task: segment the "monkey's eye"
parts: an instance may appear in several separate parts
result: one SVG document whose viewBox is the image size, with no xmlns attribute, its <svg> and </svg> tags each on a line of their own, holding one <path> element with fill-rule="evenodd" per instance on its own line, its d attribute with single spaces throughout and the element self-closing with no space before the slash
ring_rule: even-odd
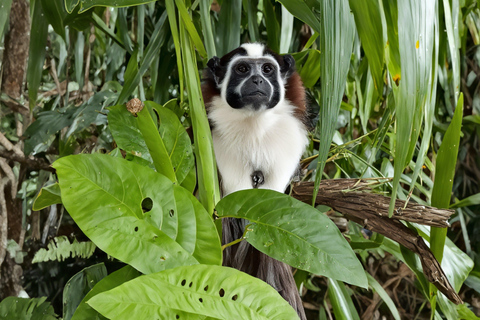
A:
<svg viewBox="0 0 480 320">
<path fill-rule="evenodd" d="M 267 74 L 271 73 L 274 69 L 273 65 L 272 65 L 268 63 L 267 63 L 263 65 L 262 68 L 263 73 Z"/>
<path fill-rule="evenodd" d="M 243 74 L 249 71 L 248 67 L 244 64 L 240 64 L 236 66 L 236 71 L 239 73 Z"/>
</svg>

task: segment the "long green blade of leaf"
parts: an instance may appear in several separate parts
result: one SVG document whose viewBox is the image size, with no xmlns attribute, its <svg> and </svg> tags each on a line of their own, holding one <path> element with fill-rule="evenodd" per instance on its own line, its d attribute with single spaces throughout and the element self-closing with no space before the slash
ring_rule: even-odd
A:
<svg viewBox="0 0 480 320">
<path fill-rule="evenodd" d="M 7 26 L 7 24 L 9 20 L 8 18 L 10 14 L 11 8 L 12 0 L 0 0 L 0 5 L 2 9 L 1 11 L 0 9 L 0 38 L 2 38 L 4 34 L 4 31 Z"/>
<path fill-rule="evenodd" d="M 242 8 L 242 0 L 231 0 L 223 2 L 219 15 L 216 31 L 216 50 L 218 55 L 222 56 L 230 51 L 240 46 L 240 31 Z"/>
<path fill-rule="evenodd" d="M 214 38 L 210 16 L 210 12 L 211 0 L 206 1 L 200 1 L 200 10 L 201 22 L 207 54 L 209 59 L 216 55 L 216 49 L 215 45 Z"/>
<path fill-rule="evenodd" d="M 318 162 L 315 179 L 315 186 L 312 199 L 316 198 L 333 136 L 338 114 L 343 96 L 345 85 L 352 49 L 355 30 L 354 21 L 347 0 L 324 0 L 320 9 L 320 14 L 322 23 L 320 27 L 320 38 L 321 89 L 322 94 L 320 101 L 321 109 L 318 123 L 316 129 L 320 134 L 321 139 L 319 150 Z"/>
<path fill-rule="evenodd" d="M 45 57 L 47 37 L 48 35 L 48 22 L 44 17 L 44 13 L 41 1 L 35 1 L 34 3 L 33 12 L 30 35 L 29 56 L 27 70 L 27 79 L 29 103 L 30 110 L 31 108 L 32 110 L 36 103 L 37 94 L 41 79 Z"/>
<path fill-rule="evenodd" d="M 143 57 L 140 62 L 140 66 L 138 66 L 137 60 L 138 54 L 138 50 L 135 51 L 130 60 L 125 75 L 125 83 L 117 101 L 117 104 L 122 104 L 126 102 L 128 98 L 134 91 L 141 82 L 143 76 L 150 66 L 155 58 L 159 53 L 166 36 L 165 23 L 167 16 L 165 12 L 157 22 L 153 33 L 147 46 Z"/>
<path fill-rule="evenodd" d="M 113 7 L 126 7 L 140 5 L 148 3 L 155 1 L 156 0 L 118 0 L 114 1 L 108 0 L 79 0 L 80 4 L 81 4 L 81 8 L 79 12 L 80 13 L 84 12 L 91 8 L 96 6 Z"/>
<path fill-rule="evenodd" d="M 315 11 L 319 10 L 322 11 L 320 5 L 317 7 L 309 8 L 305 1 L 301 0 L 277 0 L 294 16 L 300 20 L 306 23 L 314 29 L 317 33 L 321 33 L 321 24 L 315 15 Z M 318 3 L 317 1 L 312 3 Z"/>
<path fill-rule="evenodd" d="M 454 178 L 461 132 L 463 112 L 463 94 L 460 94 L 454 116 L 446 132 L 438 152 L 436 163 L 434 184 L 432 192 L 432 206 L 440 208 L 448 208 L 450 204 L 453 182 Z M 438 261 L 441 262 L 442 260 L 447 228 L 438 228 L 432 227 L 431 234 L 431 249 Z"/>
<path fill-rule="evenodd" d="M 260 39 L 257 20 L 257 9 L 254 1 L 247 0 L 243 0 L 243 5 L 244 9 L 247 13 L 248 21 L 248 30 L 251 43 L 252 42 L 256 42 Z"/>
<path fill-rule="evenodd" d="M 383 92 L 383 76 L 384 54 L 382 22 L 381 20 L 379 4 L 378 0 L 349 0 L 350 7 L 353 12 L 358 33 L 362 43 L 362 46 L 365 52 L 374 82 L 375 88 L 379 96 L 381 96 Z"/>
<path fill-rule="evenodd" d="M 213 213 L 214 206 L 220 200 L 220 195 L 216 165 L 210 128 L 206 113 L 204 106 L 203 99 L 200 87 L 200 80 L 198 72 L 195 54 L 190 40 L 186 35 L 183 26 L 180 26 L 181 30 L 180 34 L 180 38 L 182 42 L 182 55 L 188 98 L 189 98 L 195 144 L 196 144 L 195 150 L 197 165 L 197 170 L 200 200 L 209 213 Z"/>
<path fill-rule="evenodd" d="M 436 17 L 434 33 L 435 31 L 434 40 L 434 49 L 432 52 L 432 73 L 429 86 L 427 87 L 428 93 L 427 91 L 426 101 L 424 105 L 424 118 L 423 135 L 414 170 L 411 178 L 412 182 L 416 181 L 423 167 L 426 155 L 431 142 L 431 138 L 435 108 L 437 98 L 436 94 L 437 90 L 438 76 L 438 68 L 439 38 L 438 6 L 437 6 L 435 15 Z M 409 193 L 411 193 L 416 184 L 412 183 Z"/>
<path fill-rule="evenodd" d="M 328 296 L 333 308 L 334 314 L 336 319 L 345 320 L 361 320 L 355 308 L 352 300 L 350 296 L 347 291 L 346 286 L 341 282 L 333 279 L 329 279 Z"/>
<path fill-rule="evenodd" d="M 294 19 L 293 15 L 283 6 L 282 7 L 282 18 L 280 38 L 280 46 L 279 53 L 288 53 L 289 51 L 290 46 L 292 38 L 293 27 Z"/>
<path fill-rule="evenodd" d="M 184 99 L 184 75 L 181 49 L 179 31 L 179 25 L 177 24 L 177 20 L 174 2 L 174 0 L 166 0 L 165 3 L 167 13 L 169 21 L 170 28 L 175 47 L 175 51 L 177 60 L 177 65 L 179 80 L 180 92 L 183 94 L 180 94 L 180 103 L 183 103 Z"/>
<path fill-rule="evenodd" d="M 202 41 L 194 25 L 183 0 L 175 0 L 176 5 L 178 9 L 181 19 L 182 17 L 183 24 L 185 28 L 188 32 L 197 50 L 202 57 L 207 57 L 206 51 Z"/>
<path fill-rule="evenodd" d="M 276 52 L 280 52 L 279 42 L 280 36 L 279 31 L 280 33 L 280 27 L 275 14 L 275 8 L 271 0 L 263 1 L 263 13 L 265 18 L 265 22 L 267 34 L 267 44 L 270 49 Z"/>
<path fill-rule="evenodd" d="M 369 285 L 383 300 L 389 309 L 393 316 L 395 320 L 401 320 L 401 318 L 397 308 L 395 304 L 383 287 L 379 284 L 377 280 L 373 277 L 370 274 L 366 273 L 368 279 Z"/>
<path fill-rule="evenodd" d="M 434 33 L 435 15 L 431 13 L 435 11 L 436 1 L 432 0 L 424 1 L 409 0 L 398 2 L 398 23 L 401 64 L 401 79 L 398 88 L 394 86 L 394 94 L 396 105 L 396 137 L 394 173 L 392 196 L 389 211 L 389 217 L 393 214 L 398 186 L 402 172 L 413 156 L 421 128 L 428 89 L 431 84 L 432 70 L 432 58 Z"/>
</svg>

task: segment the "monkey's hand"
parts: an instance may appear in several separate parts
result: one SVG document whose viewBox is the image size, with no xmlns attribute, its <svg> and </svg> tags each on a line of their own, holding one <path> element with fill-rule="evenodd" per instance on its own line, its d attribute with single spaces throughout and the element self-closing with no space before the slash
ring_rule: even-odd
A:
<svg viewBox="0 0 480 320">
<path fill-rule="evenodd" d="M 252 182 L 252 186 L 253 188 L 257 188 L 264 183 L 264 177 L 262 172 L 260 171 L 254 171 L 251 176 Z"/>
</svg>

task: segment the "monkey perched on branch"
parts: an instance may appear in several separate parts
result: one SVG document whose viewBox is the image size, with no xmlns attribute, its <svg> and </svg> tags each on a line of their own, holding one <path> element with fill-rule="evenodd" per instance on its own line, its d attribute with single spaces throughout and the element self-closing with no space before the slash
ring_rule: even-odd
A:
<svg viewBox="0 0 480 320">
<path fill-rule="evenodd" d="M 291 55 L 280 56 L 274 53 L 261 44 L 251 43 L 243 45 L 220 58 L 214 57 L 208 61 L 202 92 L 212 130 L 213 143 L 224 196 L 239 190 L 255 188 L 263 188 L 284 192 L 290 181 L 297 171 L 300 159 L 308 143 L 306 121 L 305 91 L 300 78 L 295 69 L 295 61 Z M 238 244 L 224 249 L 224 265 L 232 267 L 264 280 L 275 288 L 295 309 L 301 319 L 306 319 L 300 297 L 293 278 L 291 267 L 262 253 L 243 240 Z M 225 218 L 223 222 L 223 243 L 227 244 L 242 237 L 247 221 L 241 219 Z"/>
</svg>

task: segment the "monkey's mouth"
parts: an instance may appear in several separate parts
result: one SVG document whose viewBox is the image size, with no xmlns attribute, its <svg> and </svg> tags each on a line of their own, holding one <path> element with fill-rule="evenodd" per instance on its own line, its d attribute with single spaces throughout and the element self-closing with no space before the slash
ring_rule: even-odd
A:
<svg viewBox="0 0 480 320">
<path fill-rule="evenodd" d="M 249 96 L 266 96 L 266 93 L 262 91 L 256 91 L 252 92 L 246 95 Z"/>
</svg>

